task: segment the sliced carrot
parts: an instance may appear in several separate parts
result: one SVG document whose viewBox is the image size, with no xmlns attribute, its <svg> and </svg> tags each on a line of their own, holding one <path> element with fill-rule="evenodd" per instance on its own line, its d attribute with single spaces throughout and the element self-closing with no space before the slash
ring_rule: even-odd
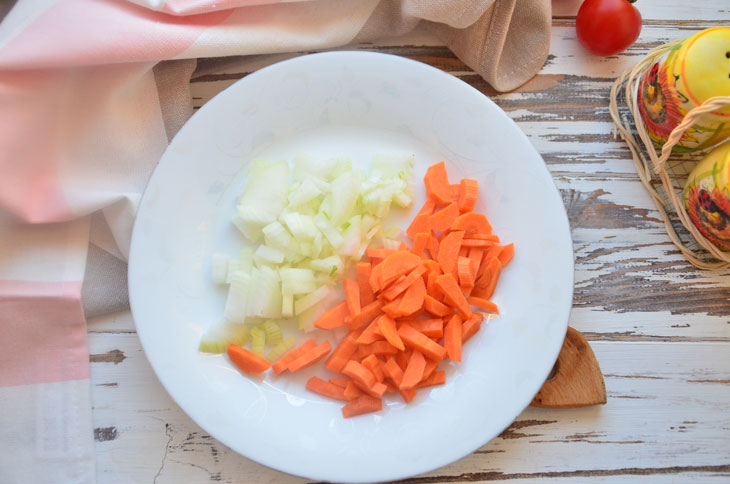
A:
<svg viewBox="0 0 730 484">
<path fill-rule="evenodd" d="M 242 371 L 249 374 L 258 374 L 267 370 L 271 367 L 271 363 L 264 358 L 240 346 L 230 343 L 227 349 L 227 353 L 231 361 Z"/>
<path fill-rule="evenodd" d="M 382 270 L 383 266 L 381 262 L 380 264 L 375 265 L 374 263 L 373 265 L 370 276 L 368 281 L 372 291 L 374 294 L 380 292 L 382 288 Z"/>
<path fill-rule="evenodd" d="M 401 351 L 405 351 L 405 347 L 399 335 L 398 335 L 395 321 L 387 315 L 383 315 L 376 320 L 381 333 L 389 343 Z"/>
<path fill-rule="evenodd" d="M 427 282 L 427 294 L 436 300 L 440 302 L 444 302 L 444 298 L 443 294 L 440 289 L 436 285 L 435 283 L 440 274 L 433 273 L 429 275 Z"/>
<path fill-rule="evenodd" d="M 398 318 L 403 316 L 399 309 L 400 304 L 405 296 L 405 292 L 404 292 L 387 304 L 382 307 L 382 312 L 383 312 L 392 318 Z"/>
<path fill-rule="evenodd" d="M 444 274 L 448 274 L 453 272 L 456 266 L 458 256 L 464 234 L 462 231 L 454 231 L 456 232 L 451 232 L 441 241 L 436 258 L 443 270 Z"/>
<path fill-rule="evenodd" d="M 424 260 L 422 264 L 427 270 L 428 274 L 432 273 L 436 273 L 438 275 L 442 274 L 443 272 L 440 265 L 437 261 L 430 259 L 426 260 Z"/>
<path fill-rule="evenodd" d="M 421 264 L 421 258 L 410 252 L 404 250 L 402 251 L 398 251 L 388 256 L 382 263 L 382 289 L 386 287 L 400 276 L 406 274 Z"/>
<path fill-rule="evenodd" d="M 446 378 L 445 371 L 439 370 L 434 372 L 428 377 L 423 379 L 417 384 L 415 388 L 421 388 L 431 386 L 441 385 L 445 384 Z"/>
<path fill-rule="evenodd" d="M 472 312 L 466 299 L 460 289 L 455 279 L 452 274 L 448 273 L 437 277 L 435 284 L 443 292 L 446 302 L 453 307 L 457 309 L 462 318 L 467 318 L 471 316 Z"/>
<path fill-rule="evenodd" d="M 400 393 L 406 403 L 410 403 L 413 399 L 417 393 L 417 389 L 415 388 L 411 388 L 413 389 L 404 390 L 400 390 Z"/>
<path fill-rule="evenodd" d="M 404 296 L 398 308 L 399 312 L 404 315 L 409 315 L 417 311 L 423 307 L 425 295 L 427 294 L 425 283 L 421 277 L 418 277 L 409 288 L 405 291 Z"/>
<path fill-rule="evenodd" d="M 344 390 L 344 395 L 347 400 L 351 401 L 365 394 L 351 379 L 348 379 L 348 382 Z"/>
<path fill-rule="evenodd" d="M 443 359 L 446 354 L 446 349 L 423 334 L 408 324 L 403 324 L 398 328 L 398 332 L 405 345 L 419 351 L 432 360 L 439 361 Z"/>
<path fill-rule="evenodd" d="M 394 252 L 393 250 L 387 249 L 383 247 L 376 248 L 366 248 L 366 256 L 373 258 L 379 258 L 383 259 Z"/>
<path fill-rule="evenodd" d="M 422 274 L 426 272 L 427 268 L 423 265 L 419 264 L 405 276 L 401 280 L 400 278 L 387 289 L 383 291 L 382 296 L 387 300 L 392 300 L 409 288 L 418 278 L 421 278 Z"/>
<path fill-rule="evenodd" d="M 383 382 L 385 376 L 383 370 L 383 362 L 375 355 L 372 354 L 362 360 L 361 364 L 365 367 L 369 369 L 375 376 L 378 382 Z"/>
<path fill-rule="evenodd" d="M 372 343 L 365 345 L 358 345 L 357 353 L 358 359 L 363 359 L 371 354 L 380 355 L 395 355 L 400 350 L 385 340 L 379 340 Z"/>
<path fill-rule="evenodd" d="M 492 234 L 492 229 L 486 217 L 482 214 L 474 212 L 465 212 L 457 217 L 450 229 L 456 231 L 464 231 L 468 233 Z"/>
<path fill-rule="evenodd" d="M 458 201 L 457 201 L 460 212 L 468 212 L 474 209 L 478 195 L 478 182 L 473 179 L 462 179 L 460 182 L 459 194 Z"/>
<path fill-rule="evenodd" d="M 426 214 L 427 215 L 432 215 L 436 207 L 436 201 L 431 198 L 427 198 L 427 200 L 426 201 L 417 214 L 418 215 Z"/>
<path fill-rule="evenodd" d="M 438 239 L 435 235 L 431 234 L 431 236 L 429 244 L 427 248 L 432 258 L 432 259 L 436 259 L 438 254 L 440 243 Z"/>
<path fill-rule="evenodd" d="M 468 248 L 475 247 L 483 248 L 487 248 L 498 243 L 499 243 L 499 239 L 495 236 L 496 240 L 474 239 L 468 238 L 464 238 L 462 242 L 462 247 Z"/>
<path fill-rule="evenodd" d="M 451 308 L 445 305 L 431 296 L 427 294 L 424 299 L 424 307 L 426 311 L 435 316 L 442 317 L 446 316 L 452 312 Z"/>
<path fill-rule="evenodd" d="M 334 378 L 330 378 L 327 380 L 331 383 L 344 389 L 347 385 L 349 379 L 345 377 L 338 377 Z"/>
<path fill-rule="evenodd" d="M 325 367 L 336 372 L 340 372 L 358 349 L 358 344 L 355 342 L 362 332 L 358 330 L 348 333 L 339 344 L 325 362 Z"/>
<path fill-rule="evenodd" d="M 495 314 L 499 314 L 498 307 L 496 304 L 489 300 L 478 297 L 472 297 L 474 296 L 468 298 L 468 303 L 490 312 Z"/>
<path fill-rule="evenodd" d="M 326 341 L 321 343 L 292 361 L 287 365 L 287 369 L 292 372 L 295 372 L 312 365 L 326 356 L 332 349 L 330 342 Z"/>
<path fill-rule="evenodd" d="M 278 359 L 272 366 L 273 371 L 277 375 L 281 374 L 283 371 L 287 370 L 288 364 L 317 346 L 314 340 L 310 338 L 297 347 L 291 350 Z"/>
<path fill-rule="evenodd" d="M 458 278 L 460 287 L 465 288 L 471 289 L 474 284 L 474 274 L 472 266 L 472 260 L 467 257 L 459 257 L 457 263 Z"/>
<path fill-rule="evenodd" d="M 409 251 L 410 249 L 407 244 L 403 241 L 401 241 L 398 249 L 401 251 Z"/>
<path fill-rule="evenodd" d="M 431 221 L 430 223 L 431 213 L 423 213 L 416 216 L 406 230 L 406 233 L 413 241 L 417 233 L 431 233 Z"/>
<path fill-rule="evenodd" d="M 437 202 L 443 204 L 449 204 L 452 200 L 452 191 L 449 182 L 444 162 L 442 161 L 429 167 L 424 177 L 424 182 L 426 189 L 427 195 L 432 198 Z"/>
<path fill-rule="evenodd" d="M 405 390 L 413 388 L 421 381 L 426 362 L 426 360 L 421 352 L 414 350 L 411 356 L 401 382 L 400 388 Z"/>
<path fill-rule="evenodd" d="M 384 339 L 377 322 L 378 319 L 371 321 L 356 341 L 357 344 L 364 345 L 370 344 L 376 341 Z"/>
<path fill-rule="evenodd" d="M 463 240 L 462 242 L 462 246 L 460 248 L 458 255 L 458 257 L 468 257 L 468 255 L 469 247 L 465 247 L 463 244 Z"/>
<path fill-rule="evenodd" d="M 364 394 L 347 403 L 342 409 L 342 414 L 344 418 L 350 418 L 362 415 L 379 411 L 382 409 L 382 400 L 365 394 Z"/>
<path fill-rule="evenodd" d="M 372 395 L 373 396 L 380 397 L 384 394 L 387 389 L 387 386 L 382 382 L 376 382 L 369 390 L 369 392 L 365 392 Z"/>
<path fill-rule="evenodd" d="M 476 247 L 470 248 L 467 256 L 473 263 L 477 268 L 480 266 L 485 249 Z M 475 275 L 476 278 L 476 272 Z"/>
<path fill-rule="evenodd" d="M 481 326 L 484 316 L 480 313 L 475 312 L 469 319 L 465 320 L 462 324 L 462 345 L 478 332 Z"/>
<path fill-rule="evenodd" d="M 403 372 L 406 369 L 410 356 L 413 350 L 409 348 L 405 351 L 402 351 L 395 355 L 395 360 Z"/>
<path fill-rule="evenodd" d="M 336 385 L 330 382 L 323 380 L 316 376 L 312 376 L 307 382 L 305 386 L 306 389 L 326 397 L 339 400 L 348 401 L 344 394 L 344 387 Z"/>
<path fill-rule="evenodd" d="M 438 366 L 439 363 L 430 359 L 426 358 L 426 362 L 424 368 L 423 374 L 422 376 L 422 380 L 427 378 L 435 371 Z"/>
<path fill-rule="evenodd" d="M 455 220 L 459 215 L 459 209 L 456 203 L 452 202 L 444 208 L 430 216 L 430 224 L 432 230 L 441 231 L 449 229 Z"/>
<path fill-rule="evenodd" d="M 375 297 L 369 282 L 370 275 L 372 271 L 372 265 L 367 262 L 359 262 L 356 267 L 357 279 L 359 288 L 360 302 L 362 306 L 369 304 L 374 301 Z"/>
<path fill-rule="evenodd" d="M 508 264 L 514 256 L 514 243 L 509 244 L 504 246 L 498 257 L 503 267 Z"/>
<path fill-rule="evenodd" d="M 397 386 L 396 386 L 390 382 L 386 382 L 388 381 L 384 382 L 386 386 L 386 393 L 390 393 L 398 391 L 398 390 Z"/>
<path fill-rule="evenodd" d="M 482 240 L 486 240 L 498 242 L 500 240 L 498 236 L 490 233 L 483 233 L 485 234 L 479 233 L 469 233 L 465 235 L 465 238 Z"/>
<path fill-rule="evenodd" d="M 439 318 L 416 320 L 408 323 L 415 329 L 428 337 L 432 339 L 437 339 L 443 337 L 443 319 Z"/>
<path fill-rule="evenodd" d="M 477 276 L 471 295 L 483 299 L 489 299 L 493 294 L 501 272 L 501 263 L 497 257 L 491 257 L 488 261 L 481 263 L 484 267 L 482 274 Z"/>
<path fill-rule="evenodd" d="M 383 370 L 386 376 L 391 379 L 396 386 L 400 387 L 403 377 L 403 371 L 394 358 L 390 356 L 383 366 Z"/>
<path fill-rule="evenodd" d="M 352 381 L 362 390 L 366 392 L 377 382 L 375 375 L 368 369 L 361 364 L 353 360 L 349 360 L 341 372 L 352 379 Z"/>
<path fill-rule="evenodd" d="M 383 303 L 380 299 L 377 299 L 361 309 L 360 313 L 356 317 L 349 316 L 345 318 L 345 323 L 350 330 L 358 329 L 365 324 L 373 320 L 381 311 Z"/>
<path fill-rule="evenodd" d="M 427 258 L 425 251 L 428 246 L 429 246 L 431 238 L 431 234 L 426 232 L 422 232 L 415 234 L 413 240 L 413 246 L 411 252 L 423 259 Z"/>
<path fill-rule="evenodd" d="M 445 327 L 444 334 L 444 346 L 450 359 L 454 361 L 461 361 L 462 333 L 462 319 L 457 313 L 450 318 Z"/>
<path fill-rule="evenodd" d="M 348 306 L 346 302 L 342 302 L 329 310 L 314 322 L 314 326 L 321 329 L 333 329 L 344 325 L 344 320 L 349 314 Z"/>
<path fill-rule="evenodd" d="M 458 202 L 458 200 L 460 192 L 460 185 L 458 184 L 450 184 L 451 195 L 451 199 L 454 203 Z"/>
</svg>

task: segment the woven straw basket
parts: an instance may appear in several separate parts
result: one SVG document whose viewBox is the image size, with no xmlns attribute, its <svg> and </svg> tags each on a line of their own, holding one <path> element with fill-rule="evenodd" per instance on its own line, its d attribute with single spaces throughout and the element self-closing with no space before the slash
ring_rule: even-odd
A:
<svg viewBox="0 0 730 484">
<path fill-rule="evenodd" d="M 692 169 L 712 148 L 688 154 L 672 154 L 672 149 L 682 136 L 703 114 L 713 112 L 730 104 L 730 96 L 713 97 L 688 112 L 681 123 L 673 130 L 659 153 L 647 132 L 637 106 L 637 94 L 642 75 L 670 49 L 685 39 L 681 39 L 652 49 L 641 62 L 621 74 L 613 84 L 610 94 L 610 112 L 618 132 L 627 144 L 632 154 L 637 172 L 643 185 L 651 196 L 663 220 L 669 236 L 689 262 L 701 269 L 717 269 L 730 267 L 730 252 L 721 251 L 701 234 L 691 221 L 684 205 L 682 191 L 688 175 Z"/>
</svg>

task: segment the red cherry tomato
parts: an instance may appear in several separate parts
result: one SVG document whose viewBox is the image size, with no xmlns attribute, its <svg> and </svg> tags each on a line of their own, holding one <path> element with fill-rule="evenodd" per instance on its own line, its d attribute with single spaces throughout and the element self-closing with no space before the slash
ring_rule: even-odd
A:
<svg viewBox="0 0 730 484">
<path fill-rule="evenodd" d="M 579 9 L 576 20 L 576 30 L 579 41 L 586 49 L 595 54 L 603 56 L 613 55 L 622 52 L 635 42 L 640 33 L 642 25 L 642 18 L 637 8 L 628 0 L 585 0 Z"/>
</svg>

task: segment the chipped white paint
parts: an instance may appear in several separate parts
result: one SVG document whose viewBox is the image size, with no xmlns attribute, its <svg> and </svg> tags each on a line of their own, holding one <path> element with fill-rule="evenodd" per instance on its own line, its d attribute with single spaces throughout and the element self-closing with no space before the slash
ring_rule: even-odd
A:
<svg viewBox="0 0 730 484">
<path fill-rule="evenodd" d="M 730 302 L 730 271 L 699 272 L 688 264 L 669 241 L 650 198 L 639 183 L 627 148 L 611 137 L 612 127 L 606 106 L 611 79 L 656 44 L 689 35 L 709 25 L 730 24 L 730 8 L 726 0 L 641 2 L 639 6 L 646 22 L 638 43 L 625 54 L 603 59 L 590 56 L 577 44 L 571 18 L 577 10 L 578 0 L 555 0 L 551 57 L 537 80 L 520 92 L 492 96 L 520 126 L 543 155 L 564 198 L 571 220 L 576 262 L 576 290 L 570 324 L 587 335 L 606 376 L 608 402 L 606 406 L 569 410 L 527 409 L 505 434 L 458 462 L 418 479 L 426 482 L 507 480 L 517 483 L 534 482 L 538 477 L 565 483 L 624 482 L 659 483 L 682 481 L 727 482 L 730 478 Z M 95 357 L 91 366 L 95 429 L 100 429 L 97 443 L 99 483 L 204 483 L 208 482 L 299 483 L 304 481 L 263 467 L 232 452 L 206 435 L 175 405 L 156 379 L 141 349 L 129 312 L 99 318 L 89 323 L 91 354 L 117 357 Z M 438 41 L 419 29 L 406 38 L 353 48 L 387 51 L 438 62 L 438 55 L 456 70 L 450 71 L 481 89 L 488 88 L 443 49 Z M 190 85 L 197 107 L 246 73 L 269 64 L 271 58 L 205 60 L 205 77 Z"/>
</svg>

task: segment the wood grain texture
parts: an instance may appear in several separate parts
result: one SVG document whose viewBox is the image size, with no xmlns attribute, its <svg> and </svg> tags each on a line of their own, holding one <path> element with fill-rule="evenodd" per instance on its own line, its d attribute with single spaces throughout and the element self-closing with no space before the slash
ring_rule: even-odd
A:
<svg viewBox="0 0 730 484">
<path fill-rule="evenodd" d="M 575 292 L 570 324 L 587 337 L 605 375 L 607 405 L 577 409 L 528 408 L 500 436 L 454 464 L 404 482 L 485 482 L 489 481 L 591 483 L 730 482 L 730 271 L 698 271 L 688 264 L 669 240 L 653 204 L 638 180 L 628 148 L 613 137 L 613 127 L 608 114 L 608 91 L 613 78 L 640 59 L 653 46 L 691 34 L 709 26 L 730 24 L 730 7 L 726 0 L 638 2 L 645 23 L 639 40 L 623 54 L 604 58 L 590 56 L 575 40 L 574 19 L 580 0 L 555 0 L 550 56 L 538 76 L 512 93 L 496 93 L 437 40 L 420 29 L 397 41 L 387 40 L 347 48 L 390 53 L 425 62 L 457 76 L 491 98 L 519 125 L 544 159 L 562 195 L 571 226 L 575 256 Z M 172 401 L 156 379 L 142 351 L 129 312 L 96 319 L 89 324 L 92 379 L 99 482 L 185 483 L 301 483 L 307 481 L 272 471 L 230 451 L 195 425 Z M 299 54 L 201 60 L 190 84 L 195 108 L 245 75 L 267 65 Z"/>
</svg>

